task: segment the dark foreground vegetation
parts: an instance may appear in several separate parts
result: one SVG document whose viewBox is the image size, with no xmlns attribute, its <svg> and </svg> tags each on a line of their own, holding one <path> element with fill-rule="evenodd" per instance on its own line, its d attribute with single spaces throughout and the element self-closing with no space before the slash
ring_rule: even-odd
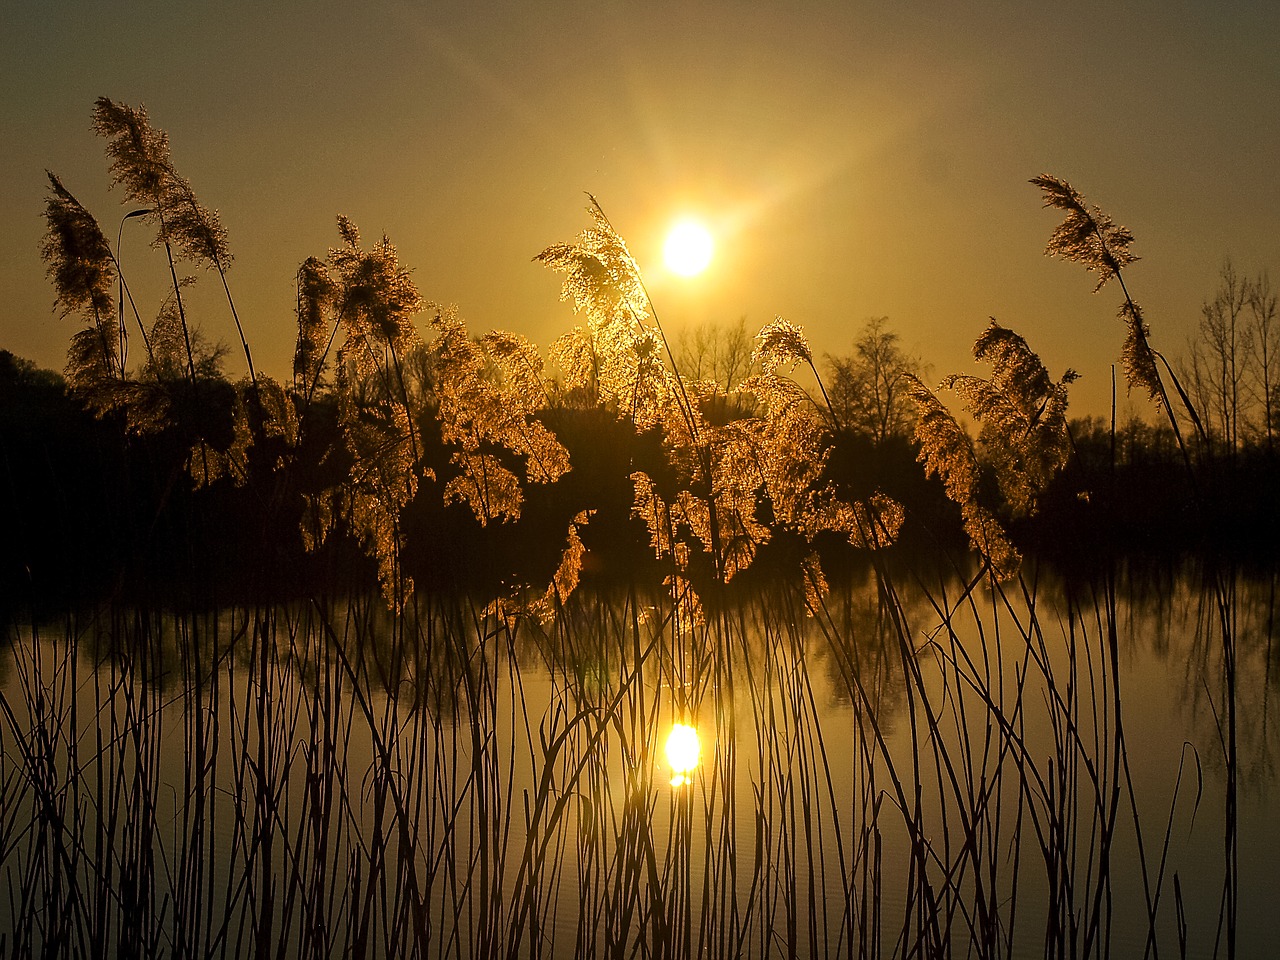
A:
<svg viewBox="0 0 1280 960">
<path fill-rule="evenodd" d="M 117 184 L 167 256 L 174 285 L 153 322 L 145 324 L 98 222 L 51 173 L 45 256 L 64 316 L 80 320 L 62 377 L 0 353 L 0 492 L 7 514 L 0 583 L 16 678 L 0 699 L 0 865 L 12 888 L 0 951 L 132 955 L 948 955 L 1108 956 L 1114 929 L 1136 929 L 1148 955 L 1188 949 L 1182 876 L 1167 858 L 1169 829 L 1186 804 L 1179 765 L 1166 820 L 1143 823 L 1124 730 L 1118 586 L 1126 550 L 1200 556 L 1223 777 L 1218 903 L 1208 941 L 1234 957 L 1238 916 L 1237 586 L 1240 560 L 1269 556 L 1277 523 L 1271 405 L 1251 431 L 1239 388 L 1213 418 L 1197 407 L 1223 380 L 1182 378 L 1153 346 L 1142 311 L 1123 285 L 1133 237 L 1056 177 L 1033 181 L 1062 219 L 1048 250 L 1122 286 L 1123 373 L 1161 425 L 1067 420 L 1071 370 L 1054 379 L 1022 337 L 993 321 L 974 344 L 989 377 L 949 376 L 935 393 L 882 320 L 869 322 L 850 356 L 815 360 L 800 329 L 779 317 L 751 339 L 732 329 L 670 343 L 625 244 L 593 199 L 588 230 L 540 253 L 584 321 L 541 353 L 522 337 L 494 331 L 476 339 L 451 311 L 423 301 L 388 239 L 366 246 L 352 222 L 339 218 L 339 246 L 300 265 L 293 376 L 278 382 L 257 368 L 231 292 L 227 235 L 173 166 L 167 140 L 139 110 L 100 99 L 93 114 Z M 181 261 L 216 274 L 238 331 L 246 375 L 233 383 L 184 304 Z M 672 718 L 695 718 L 720 732 L 693 791 L 659 793 L 659 729 Z M 819 661 L 857 717 L 836 752 L 818 720 L 811 672 Z M 1024 554 L 1073 570 L 1063 607 L 1045 619 Z M 871 584 L 864 594 L 832 590 L 829 582 Z M 551 678 L 545 704 L 524 689 Z M 1132 882 L 1123 925 L 1114 904 Z M 881 725 L 893 699 L 898 735 Z"/>
<path fill-rule="evenodd" d="M 0 595 L 9 614 L 109 596 L 206 604 L 254 596 L 299 597 L 317 589 L 352 589 L 376 574 L 356 528 L 343 521 L 321 547 L 309 546 L 302 532 L 310 492 L 351 470 L 335 397 L 330 391 L 313 398 L 305 449 L 292 451 L 287 470 L 268 463 L 238 483 L 229 478 L 194 488 L 190 475 L 193 436 L 212 439 L 210 449 L 222 457 L 234 439 L 237 398 L 235 385 L 221 376 L 202 383 L 184 422 L 181 415 L 142 435 L 131 435 L 117 418 L 96 416 L 60 376 L 0 350 L 0 431 L 6 535 L 0 548 Z M 1247 563 L 1268 563 L 1280 533 L 1280 455 L 1262 443 L 1242 444 L 1235 452 L 1196 451 L 1189 467 L 1172 431 L 1136 419 L 1116 425 L 1096 417 L 1069 422 L 1070 456 L 1038 497 L 1033 516 L 1005 517 L 1013 543 L 1068 572 L 1076 559 L 1097 554 L 1181 557 L 1212 550 Z M 658 432 L 639 433 L 611 410 L 548 405 L 535 416 L 563 444 L 573 468 L 554 484 L 528 488 L 519 520 L 485 525 L 462 503 L 445 503 L 439 481 L 426 479 L 401 511 L 405 572 L 421 587 L 493 592 L 499 582 L 546 582 L 558 563 L 567 523 L 582 511 L 595 511 L 583 532 L 587 582 L 613 583 L 655 563 L 644 522 L 633 514 L 632 473 L 639 468 L 660 477 L 667 469 Z M 904 519 L 892 551 L 965 550 L 961 513 L 938 480 L 920 469 L 920 441 L 898 430 L 878 438 L 866 429 L 832 427 L 821 477 L 855 501 L 881 492 L 902 506 Z M 802 539 L 778 530 L 754 562 L 775 575 L 795 566 Z M 843 568 L 865 562 L 846 538 L 818 537 L 815 541 L 826 563 Z M 449 449 L 423 428 L 424 462 L 437 477 L 450 475 Z M 988 468 L 979 492 L 1000 512 L 995 481 Z"/>
</svg>

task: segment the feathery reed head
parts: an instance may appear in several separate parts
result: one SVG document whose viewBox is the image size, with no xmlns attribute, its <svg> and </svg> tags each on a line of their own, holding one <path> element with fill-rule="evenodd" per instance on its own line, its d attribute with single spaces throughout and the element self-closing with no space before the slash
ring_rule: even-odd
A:
<svg viewBox="0 0 1280 960">
<path fill-rule="evenodd" d="M 1107 214 L 1095 205 L 1090 204 L 1068 183 L 1048 174 L 1030 180 L 1044 192 L 1044 206 L 1063 210 L 1067 215 L 1050 238 L 1046 253 L 1081 263 L 1089 270 L 1100 274 L 1095 293 L 1113 277 L 1119 278 L 1122 268 L 1140 259 L 1129 251 L 1134 238 L 1127 228 L 1116 225 Z M 1140 386 L 1158 406 L 1165 404 L 1165 393 L 1160 380 L 1155 354 L 1148 341 L 1148 331 L 1139 306 L 1127 294 L 1119 314 L 1127 327 L 1127 336 L 1122 351 L 1122 361 L 1129 388 Z"/>
<path fill-rule="evenodd" d="M 228 267 L 232 259 L 226 232 L 216 211 L 209 210 L 198 202 L 189 182 L 178 174 L 172 162 L 167 134 L 151 126 L 145 107 L 134 108 L 102 97 L 95 102 L 93 121 L 95 133 L 109 140 L 107 149 L 113 186 L 123 186 L 127 201 L 145 204 L 150 208 L 145 218 L 157 228 L 157 244 L 171 244 L 189 259 L 220 271 Z"/>
<path fill-rule="evenodd" d="M 1003 579 L 1014 576 L 1022 561 L 996 517 L 978 501 L 981 468 L 974 447 L 965 431 L 929 388 L 913 375 L 908 375 L 908 390 L 919 411 L 914 432 L 921 449 L 918 458 L 925 466 L 927 474 L 936 474 L 943 483 L 948 497 L 960 507 L 965 530 L 974 548 L 986 559 L 997 576 Z"/>
<path fill-rule="evenodd" d="M 974 357 L 993 366 L 990 380 L 969 376 L 952 376 L 942 384 L 956 391 L 982 426 L 978 441 L 995 470 L 997 481 L 1015 517 L 1034 513 L 1039 496 L 1065 464 L 1071 450 L 1066 428 L 1067 386 L 1078 378 L 1076 373 L 1068 369 L 1057 383 L 1052 381 L 1042 363 L 1023 338 L 993 320 L 974 345 Z"/>
<path fill-rule="evenodd" d="M 802 328 L 787 321 L 780 316 L 764 326 L 756 336 L 757 344 L 752 354 L 752 365 L 758 364 L 764 374 L 771 375 L 781 368 L 789 371 L 801 363 L 812 365 L 812 355 Z"/>
<path fill-rule="evenodd" d="M 1140 306 L 1132 300 L 1126 299 L 1119 312 L 1119 317 L 1126 323 L 1127 333 L 1120 357 L 1129 387 L 1139 386 L 1145 390 L 1150 398 L 1158 405 L 1164 405 L 1165 393 L 1162 386 L 1156 361 L 1156 355 L 1148 340 L 1149 329 L 1144 320 Z"/>
<path fill-rule="evenodd" d="M 329 325 L 329 315 L 333 308 L 337 290 L 324 262 L 311 256 L 300 266 L 297 277 L 297 307 L 298 333 L 293 364 L 294 381 L 306 387 L 316 382 L 322 373 Z"/>
<path fill-rule="evenodd" d="M 328 262 L 335 276 L 335 305 L 347 332 L 348 340 L 368 339 L 370 349 L 388 346 L 403 353 L 418 337 L 411 317 L 422 308 L 423 303 L 408 271 L 401 268 L 395 247 L 386 236 L 368 250 L 362 249 L 358 229 L 347 217 L 339 216 L 338 225 L 344 246 L 330 249 Z"/>
<path fill-rule="evenodd" d="M 113 186 L 122 186 L 129 202 L 151 203 L 164 193 L 164 183 L 171 168 L 168 138 L 166 133 L 151 126 L 145 106 L 134 108 L 101 96 L 94 102 L 93 127 L 95 132 L 110 141 L 107 149 Z"/>
<path fill-rule="evenodd" d="M 94 327 L 86 327 L 73 335 L 68 346 L 67 357 L 64 373 L 70 386 L 98 416 L 117 407 L 122 397 L 120 391 L 121 381 L 118 371 L 117 353 L 112 340 L 104 331 Z"/>
<path fill-rule="evenodd" d="M 63 185 L 57 176 L 47 171 L 50 187 L 45 214 L 47 230 L 41 245 L 41 254 L 56 292 L 55 304 L 64 317 L 77 310 L 85 310 L 88 319 L 96 325 L 113 316 L 115 308 L 112 290 L 116 277 L 114 259 L 109 245 L 96 220 Z"/>
<path fill-rule="evenodd" d="M 171 193 L 170 208 L 164 223 L 165 237 L 190 259 L 212 269 L 225 270 L 233 260 L 226 231 L 216 210 L 210 210 L 198 202 L 188 181 L 172 172 L 169 181 Z"/>
<path fill-rule="evenodd" d="M 1083 196 L 1064 180 L 1045 174 L 1030 180 L 1043 191 L 1043 206 L 1062 210 L 1066 215 L 1052 235 L 1046 248 L 1046 254 L 1080 263 L 1099 276 L 1094 292 L 1099 290 L 1112 278 L 1118 276 L 1122 268 L 1139 259 L 1129 251 L 1134 238 L 1128 229 L 1114 223 L 1108 215 L 1097 206 L 1087 203 Z"/>
<path fill-rule="evenodd" d="M 648 300 L 639 270 L 624 241 L 616 232 L 592 196 L 588 210 L 594 225 L 582 231 L 576 242 L 555 244 L 542 251 L 533 259 L 565 275 L 562 287 L 562 299 L 573 301 L 575 312 L 585 312 L 593 328 L 606 327 L 614 322 L 641 323 L 648 315 Z"/>
</svg>

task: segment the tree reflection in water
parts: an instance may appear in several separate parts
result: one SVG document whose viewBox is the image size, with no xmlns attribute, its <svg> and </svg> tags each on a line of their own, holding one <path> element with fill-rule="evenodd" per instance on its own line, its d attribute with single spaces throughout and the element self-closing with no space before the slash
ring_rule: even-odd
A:
<svg viewBox="0 0 1280 960">
<path fill-rule="evenodd" d="M 1185 916 L 1191 945 L 1213 943 L 1222 871 L 1221 655 L 1195 570 L 1131 569 L 1112 602 L 1085 584 L 1028 576 L 1019 594 L 953 575 L 896 589 L 893 577 L 855 574 L 810 618 L 801 591 L 774 587 L 707 610 L 698 624 L 674 620 L 669 597 L 579 592 L 550 623 L 501 616 L 459 597 L 422 597 L 392 617 L 380 597 L 193 614 L 111 609 L 12 634 L 5 675 L 0 866 L 14 895 L 2 912 L 5 940 L 20 953 L 47 948 L 238 953 L 261 949 L 381 956 L 428 947 L 445 955 L 606 953 L 646 944 L 674 955 L 908 955 L 923 949 L 1035 956 L 1049 940 L 1071 955 L 1178 936 L 1176 917 Z M 1262 883 L 1278 845 L 1265 805 L 1274 783 L 1274 576 L 1235 578 L 1241 802 L 1241 945 L 1263 936 Z M 702 759 L 671 789 L 663 747 L 673 722 L 697 718 Z"/>
</svg>

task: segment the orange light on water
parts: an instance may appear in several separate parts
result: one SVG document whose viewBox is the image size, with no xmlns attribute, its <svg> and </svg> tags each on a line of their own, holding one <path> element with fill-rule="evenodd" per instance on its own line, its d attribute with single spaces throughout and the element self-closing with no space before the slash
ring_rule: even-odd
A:
<svg viewBox="0 0 1280 960">
<path fill-rule="evenodd" d="M 699 737 L 695 727 L 678 722 L 672 728 L 665 745 L 666 756 L 673 773 L 671 785 L 677 787 L 692 782 L 692 773 L 699 763 L 701 750 Z"/>
</svg>

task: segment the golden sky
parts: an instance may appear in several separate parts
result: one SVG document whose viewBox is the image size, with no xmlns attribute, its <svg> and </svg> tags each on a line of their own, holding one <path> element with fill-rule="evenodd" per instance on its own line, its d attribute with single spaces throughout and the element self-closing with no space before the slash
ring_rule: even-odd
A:
<svg viewBox="0 0 1280 960">
<path fill-rule="evenodd" d="M 1095 294 L 1082 269 L 1041 255 L 1054 223 L 1027 178 L 1046 172 L 1065 178 L 1137 235 L 1129 289 L 1146 310 L 1157 349 L 1180 354 L 1228 254 L 1245 274 L 1280 265 L 1280 68 L 1275 60 L 1280 8 L 1263 3 L 926 3 L 922 2 L 634 3 L 399 2 L 272 4 L 195 2 L 59 3 L 51 12 L 27 3 L 6 11 L 0 44 L 5 149 L 0 152 L 0 347 L 58 369 L 77 321 L 57 319 L 39 255 L 46 167 L 87 205 L 114 241 L 123 213 L 88 118 L 98 95 L 147 108 L 203 204 L 219 210 L 236 258 L 229 279 L 259 368 L 284 377 L 292 354 L 295 268 L 337 242 L 336 214 L 351 216 L 367 241 L 387 233 L 427 299 L 456 305 L 473 330 L 513 329 L 544 345 L 573 322 L 557 278 L 530 260 L 549 243 L 570 239 L 587 223 L 585 190 L 596 196 L 641 263 L 668 332 L 705 321 L 764 323 L 777 314 L 805 327 L 816 353 L 845 351 L 866 317 L 887 315 L 905 343 L 942 374 L 972 367 L 967 350 L 990 316 L 1025 335 L 1056 377 L 1068 365 L 1083 374 L 1073 391 L 1075 413 L 1104 413 L 1110 406 L 1110 370 L 1123 340 L 1118 290 Z M 664 229 L 685 214 L 700 214 L 717 233 L 717 259 L 697 278 L 668 276 L 660 262 Z M 167 279 L 141 224 L 125 224 L 121 257 L 144 314 L 154 314 Z M 237 342 L 216 278 L 203 278 L 198 320 L 212 338 Z M 240 374 L 237 351 L 228 353 L 228 372 Z"/>
</svg>

